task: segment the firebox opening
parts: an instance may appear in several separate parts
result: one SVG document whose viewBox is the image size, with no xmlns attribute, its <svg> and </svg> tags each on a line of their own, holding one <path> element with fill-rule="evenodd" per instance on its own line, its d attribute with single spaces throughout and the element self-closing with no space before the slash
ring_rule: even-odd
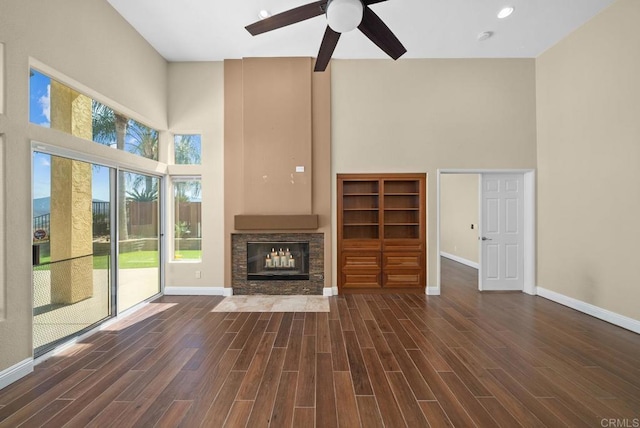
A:
<svg viewBox="0 0 640 428">
<path fill-rule="evenodd" d="M 309 242 L 247 242 L 247 280 L 309 280 Z"/>
</svg>

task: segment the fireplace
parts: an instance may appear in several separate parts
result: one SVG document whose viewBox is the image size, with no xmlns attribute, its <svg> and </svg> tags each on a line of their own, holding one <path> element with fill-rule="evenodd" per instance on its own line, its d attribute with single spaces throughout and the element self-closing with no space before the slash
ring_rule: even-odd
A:
<svg viewBox="0 0 640 428">
<path fill-rule="evenodd" d="M 247 242 L 247 280 L 267 281 L 270 280 L 309 280 L 309 242 L 300 242 L 291 241 L 287 242 Z"/>
<path fill-rule="evenodd" d="M 261 294 L 268 295 L 322 295 L 324 286 L 324 233 L 235 233 L 231 235 L 232 255 L 231 275 L 233 295 L 241 295 Z"/>
</svg>

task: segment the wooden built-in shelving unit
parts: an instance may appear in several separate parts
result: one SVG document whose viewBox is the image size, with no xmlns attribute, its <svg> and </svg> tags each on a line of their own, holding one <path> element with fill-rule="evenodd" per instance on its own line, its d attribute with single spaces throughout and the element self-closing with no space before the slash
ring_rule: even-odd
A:
<svg viewBox="0 0 640 428">
<path fill-rule="evenodd" d="M 338 174 L 338 286 L 340 292 L 380 292 L 386 290 L 420 292 L 424 292 L 426 275 L 425 258 L 425 245 L 426 239 L 425 214 L 426 174 Z"/>
</svg>

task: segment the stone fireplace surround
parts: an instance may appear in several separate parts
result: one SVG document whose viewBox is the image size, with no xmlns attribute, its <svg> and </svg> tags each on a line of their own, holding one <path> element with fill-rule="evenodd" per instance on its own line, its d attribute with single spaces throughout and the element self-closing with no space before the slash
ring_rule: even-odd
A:
<svg viewBox="0 0 640 428">
<path fill-rule="evenodd" d="M 324 281 L 324 233 L 233 233 L 231 237 L 232 255 L 232 265 L 231 270 L 233 295 L 254 295 L 258 294 L 271 295 L 323 295 Z M 295 280 L 251 281 L 247 280 L 247 242 L 286 242 L 288 241 L 309 241 L 309 280 Z"/>
</svg>

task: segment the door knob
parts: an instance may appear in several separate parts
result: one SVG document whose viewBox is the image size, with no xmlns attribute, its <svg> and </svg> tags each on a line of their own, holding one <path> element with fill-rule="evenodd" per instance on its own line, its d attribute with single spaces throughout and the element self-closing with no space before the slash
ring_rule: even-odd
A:
<svg viewBox="0 0 640 428">
<path fill-rule="evenodd" d="M 483 236 L 481 239 L 483 240 L 481 241 L 488 241 L 486 240 L 490 241 L 493 239 L 489 238 Z"/>
</svg>

